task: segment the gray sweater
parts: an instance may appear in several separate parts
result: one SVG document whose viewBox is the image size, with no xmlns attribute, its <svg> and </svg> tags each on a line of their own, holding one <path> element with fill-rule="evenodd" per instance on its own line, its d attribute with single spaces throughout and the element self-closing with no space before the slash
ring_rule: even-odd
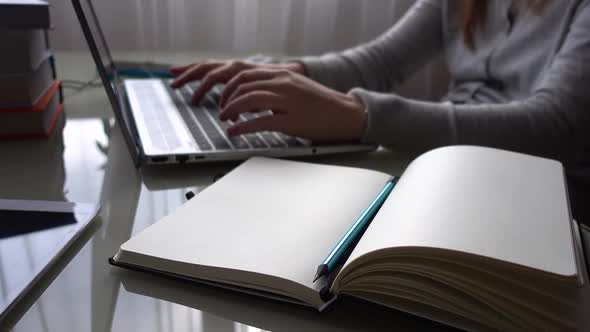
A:
<svg viewBox="0 0 590 332">
<path fill-rule="evenodd" d="M 551 0 L 541 13 L 536 14 L 529 10 L 512 8 L 512 1 L 504 0 L 488 1 L 488 14 L 484 23 L 475 35 L 476 47 L 474 51 L 465 46 L 460 26 L 460 0 L 419 0 L 397 24 L 378 38 L 364 45 L 338 53 L 301 59 L 309 76 L 316 81 L 343 92 L 350 92 L 362 100 L 368 113 L 368 125 L 362 141 L 418 150 L 425 150 L 444 145 L 461 144 L 483 145 L 545 156 L 559 159 L 573 166 L 587 163 L 590 155 L 590 88 L 590 0 Z M 405 98 L 390 92 L 442 51 L 445 53 L 451 77 L 449 91 L 442 102 L 426 102 Z"/>
</svg>

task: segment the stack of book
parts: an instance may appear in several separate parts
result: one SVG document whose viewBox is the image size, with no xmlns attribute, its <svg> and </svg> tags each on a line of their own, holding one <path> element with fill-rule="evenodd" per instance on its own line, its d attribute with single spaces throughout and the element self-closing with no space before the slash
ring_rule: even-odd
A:
<svg viewBox="0 0 590 332">
<path fill-rule="evenodd" d="M 0 55 L 0 139 L 48 137 L 60 118 L 63 108 L 63 95 L 60 82 L 56 78 L 56 73 L 54 59 L 50 51 L 47 33 L 50 26 L 49 6 L 46 1 L 34 0 L 0 0 L 0 45 L 4 46 Z"/>
</svg>

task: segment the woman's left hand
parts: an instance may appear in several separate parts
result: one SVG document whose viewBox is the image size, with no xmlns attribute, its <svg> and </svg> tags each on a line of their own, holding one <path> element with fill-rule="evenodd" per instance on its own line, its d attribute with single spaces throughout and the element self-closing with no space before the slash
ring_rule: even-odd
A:
<svg viewBox="0 0 590 332">
<path fill-rule="evenodd" d="M 288 70 L 255 69 L 242 72 L 228 83 L 223 92 L 220 105 L 221 109 L 219 116 L 221 120 L 237 120 L 242 113 L 272 110 L 272 115 L 258 117 L 251 120 L 235 122 L 233 126 L 228 129 L 228 134 L 232 136 L 261 131 L 278 131 L 293 136 L 301 137 L 315 141 L 351 141 L 360 139 L 366 127 L 367 117 L 363 104 L 355 97 L 335 91 L 301 75 Z"/>
</svg>

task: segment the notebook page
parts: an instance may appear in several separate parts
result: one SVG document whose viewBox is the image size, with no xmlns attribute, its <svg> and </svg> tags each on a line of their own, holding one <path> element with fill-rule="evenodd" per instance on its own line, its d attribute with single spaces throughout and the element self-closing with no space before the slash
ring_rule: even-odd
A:
<svg viewBox="0 0 590 332">
<path fill-rule="evenodd" d="M 263 158 L 253 158 L 243 164 L 192 199 L 170 215 L 140 233 L 122 246 L 123 250 L 166 259 L 194 264 L 260 273 L 287 279 L 314 289 L 319 286 L 312 281 L 318 265 L 382 188 L 390 176 L 379 172 L 346 167 L 330 166 Z"/>
<path fill-rule="evenodd" d="M 434 150 L 417 158 L 407 169 L 352 254 L 348 262 L 370 251 L 391 247 L 416 246 L 449 249 L 490 257 L 565 276 L 577 276 L 571 225 L 562 165 L 555 161 L 487 148 L 460 146 Z"/>
</svg>

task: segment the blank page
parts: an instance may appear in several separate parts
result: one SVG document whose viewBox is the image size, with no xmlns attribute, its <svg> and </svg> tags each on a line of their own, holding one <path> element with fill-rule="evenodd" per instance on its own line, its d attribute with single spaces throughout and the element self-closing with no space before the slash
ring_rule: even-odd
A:
<svg viewBox="0 0 590 332">
<path fill-rule="evenodd" d="M 319 165 L 299 162 L 262 158 L 252 158 L 199 194 L 174 212 L 136 236 L 122 246 L 122 250 L 186 263 L 253 272 L 284 278 L 314 289 L 320 286 L 312 282 L 317 267 L 386 183 L 390 176 L 380 172 L 344 167 Z"/>
<path fill-rule="evenodd" d="M 348 262 L 366 253 L 383 248 L 415 246 L 448 249 L 489 257 L 564 276 L 577 276 L 577 269 L 574 254 L 571 219 L 568 205 L 562 165 L 556 161 L 488 148 L 460 146 L 434 150 L 419 157 L 405 171 L 394 190 L 355 249 Z"/>
</svg>

